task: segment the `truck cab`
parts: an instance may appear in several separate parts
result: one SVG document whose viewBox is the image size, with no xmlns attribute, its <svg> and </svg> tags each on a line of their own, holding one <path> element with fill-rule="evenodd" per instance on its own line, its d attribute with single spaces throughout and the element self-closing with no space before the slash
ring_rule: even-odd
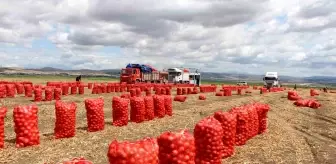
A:
<svg viewBox="0 0 336 164">
<path fill-rule="evenodd" d="M 186 69 L 173 68 L 169 68 L 168 71 L 168 82 L 171 83 L 188 83 L 190 82 L 189 77 L 190 74 L 188 70 Z"/>
<path fill-rule="evenodd" d="M 120 83 L 125 82 L 129 84 L 133 84 L 134 83 L 139 82 L 141 81 L 140 70 L 139 68 L 123 68 L 122 70 L 121 68 L 120 79 Z"/>
<path fill-rule="evenodd" d="M 266 73 L 263 79 L 264 85 L 264 87 L 270 88 L 273 87 L 280 87 L 279 79 L 278 77 L 278 73 L 276 72 L 266 72 Z"/>
<path fill-rule="evenodd" d="M 193 84 L 196 86 L 200 86 L 201 84 L 201 77 L 200 73 L 190 73 L 189 78 L 190 82 L 188 83 Z"/>
</svg>

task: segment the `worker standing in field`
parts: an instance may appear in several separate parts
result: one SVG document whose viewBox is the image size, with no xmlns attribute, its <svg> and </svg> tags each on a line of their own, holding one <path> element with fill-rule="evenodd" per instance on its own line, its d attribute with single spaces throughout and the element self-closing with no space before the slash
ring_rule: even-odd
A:
<svg viewBox="0 0 336 164">
<path fill-rule="evenodd" d="M 294 86 L 294 90 L 298 89 L 297 88 L 296 83 Z"/>
<path fill-rule="evenodd" d="M 81 81 L 81 75 L 80 75 L 76 77 L 76 81 L 79 82 L 77 81 Z"/>
</svg>

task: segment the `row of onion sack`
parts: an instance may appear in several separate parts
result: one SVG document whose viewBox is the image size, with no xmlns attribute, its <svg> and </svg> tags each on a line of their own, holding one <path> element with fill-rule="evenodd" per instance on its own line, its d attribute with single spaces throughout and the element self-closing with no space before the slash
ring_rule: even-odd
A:
<svg viewBox="0 0 336 164">
<path fill-rule="evenodd" d="M 291 101 L 295 101 L 294 104 L 295 105 L 299 107 L 307 107 L 315 109 L 317 109 L 322 106 L 321 105 L 316 99 L 304 99 L 300 96 L 298 94 L 296 91 L 288 91 L 287 98 L 287 99 Z M 317 94 L 312 95 L 314 96 Z"/>
<path fill-rule="evenodd" d="M 119 142 L 115 140 L 112 141 L 109 146 L 107 155 L 110 163 L 113 164 L 119 163 L 136 164 L 180 164 L 184 163 L 195 164 L 220 164 L 222 159 L 234 155 L 235 150 L 235 146 L 240 146 L 246 144 L 247 141 L 257 135 L 265 132 L 267 128 L 267 114 L 270 108 L 267 104 L 254 103 L 234 108 L 227 112 L 219 111 L 210 116 L 203 119 L 197 123 L 192 134 L 187 130 L 183 130 L 178 132 L 166 132 L 155 138 L 146 138 L 136 141 L 127 141 Z"/>
<path fill-rule="evenodd" d="M 128 124 L 129 118 L 131 122 L 141 123 L 142 122 L 152 120 L 155 118 L 162 118 L 167 115 L 172 116 L 172 98 L 168 95 L 156 95 L 152 96 L 138 97 L 123 98 L 115 96 L 112 100 L 112 110 L 113 126 L 124 126 Z M 37 114 L 38 112 L 38 108 L 34 103 L 33 105 L 23 106 L 15 106 L 13 113 L 13 119 L 15 124 L 16 142 L 16 147 L 24 147 L 33 145 L 37 145 L 40 143 Z M 75 102 L 70 102 L 55 101 L 55 112 L 56 118 L 54 132 L 55 139 L 62 138 L 67 138 L 74 137 L 76 133 L 76 114 L 77 106 Z M 95 99 L 85 99 L 85 106 L 86 110 L 88 131 L 92 132 L 104 130 L 105 125 L 104 116 L 104 98 L 99 98 Z M 6 114 L 7 108 L 2 107 L 0 111 L 0 144 L 3 148 L 4 140 L 4 118 Z M 129 114 L 129 104 L 131 109 Z"/>
<path fill-rule="evenodd" d="M 12 84 L 8 84 L 4 85 L 0 85 L 0 98 L 14 98 L 17 93 L 19 95 L 24 93 L 25 97 L 33 97 L 34 95 L 34 101 L 37 101 L 35 102 L 46 100 L 44 101 L 59 100 L 61 99 L 61 95 L 65 95 L 63 96 L 69 95 L 69 91 L 71 95 L 77 94 L 84 94 L 84 86 L 82 85 L 78 87 L 76 86 L 71 86 L 66 85 L 61 87 L 63 88 L 59 88 L 52 86 L 40 86 L 42 85 L 33 86 L 29 84 L 24 85 L 18 85 L 18 87 Z M 45 97 L 43 100 L 43 92 Z"/>
</svg>

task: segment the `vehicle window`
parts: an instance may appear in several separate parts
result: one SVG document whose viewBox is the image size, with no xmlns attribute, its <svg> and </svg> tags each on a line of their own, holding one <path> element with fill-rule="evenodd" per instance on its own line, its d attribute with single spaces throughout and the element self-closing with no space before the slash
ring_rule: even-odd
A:
<svg viewBox="0 0 336 164">
<path fill-rule="evenodd" d="M 276 80 L 276 78 L 274 77 L 265 77 L 265 80 Z"/>
</svg>

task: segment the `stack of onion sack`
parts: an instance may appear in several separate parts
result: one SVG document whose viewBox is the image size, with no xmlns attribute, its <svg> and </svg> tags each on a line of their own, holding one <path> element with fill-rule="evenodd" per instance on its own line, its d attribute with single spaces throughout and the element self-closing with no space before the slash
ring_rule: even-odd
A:
<svg viewBox="0 0 336 164">
<path fill-rule="evenodd" d="M 16 97 L 15 96 L 15 89 L 16 91 L 15 85 L 11 84 L 7 84 L 6 87 L 7 93 L 6 91 L 6 96 L 10 98 Z"/>
<path fill-rule="evenodd" d="M 267 104 L 255 103 L 254 105 L 257 110 L 258 114 L 259 126 L 259 134 L 261 134 L 265 132 L 266 132 L 267 128 L 267 114 L 270 109 L 270 106 Z"/>
<path fill-rule="evenodd" d="M 45 90 L 45 101 L 52 101 L 53 97 L 53 88 L 49 87 L 48 86 Z"/>
<path fill-rule="evenodd" d="M 248 139 L 250 134 L 249 133 L 249 124 L 250 117 L 248 111 L 243 107 L 235 107 L 230 110 L 230 113 L 236 113 L 237 115 L 237 125 L 236 132 L 235 145 L 242 146 L 240 145 L 245 145 Z"/>
<path fill-rule="evenodd" d="M 183 102 L 185 102 L 187 98 L 187 96 L 183 95 L 177 95 L 174 97 L 174 101 Z"/>
<path fill-rule="evenodd" d="M 60 101 L 56 101 L 55 106 L 55 110 L 56 120 L 55 124 L 54 133 L 56 139 L 61 138 L 70 138 L 75 136 L 76 130 L 76 111 L 77 107 L 76 103 L 67 103 Z"/>
<path fill-rule="evenodd" d="M 159 147 L 159 163 L 162 164 L 183 164 L 181 163 L 191 164 L 195 163 L 195 142 L 194 138 L 188 131 L 184 130 L 176 133 L 168 132 L 166 132 L 159 136 L 157 140 Z"/>
<path fill-rule="evenodd" d="M 28 85 L 24 85 L 25 93 L 25 97 L 32 97 L 33 93 L 32 95 L 33 91 L 33 89 L 31 85 L 27 84 Z"/>
<path fill-rule="evenodd" d="M 24 92 L 24 88 L 23 84 L 19 83 L 16 83 L 15 86 L 16 86 L 17 94 L 23 94 Z"/>
<path fill-rule="evenodd" d="M 145 104 L 146 114 L 145 120 L 153 120 L 155 118 L 154 107 L 154 101 L 153 96 L 145 96 L 144 99 Z"/>
<path fill-rule="evenodd" d="M 197 123 L 194 130 L 194 134 L 196 150 L 196 164 L 220 164 L 223 154 L 223 150 L 224 146 L 222 140 L 224 135 L 221 123 L 213 117 L 211 116 L 203 119 Z"/>
<path fill-rule="evenodd" d="M 164 95 L 165 111 L 166 115 L 171 116 L 173 115 L 172 102 L 172 97 L 169 95 Z"/>
<path fill-rule="evenodd" d="M 214 113 L 214 117 L 221 123 L 223 130 L 224 134 L 223 141 L 224 147 L 224 151 L 223 156 L 224 158 L 232 156 L 234 154 L 234 150 L 236 133 L 237 117 L 237 115 L 238 114 L 226 112 L 221 111 Z"/>
<path fill-rule="evenodd" d="M 116 126 L 124 126 L 128 124 L 128 109 L 129 99 L 119 98 L 121 97 L 114 96 L 112 99 L 112 106 L 113 112 L 112 110 L 113 121 L 113 125 Z"/>
<path fill-rule="evenodd" d="M 131 97 L 135 97 L 136 95 L 136 89 L 130 89 L 130 93 Z"/>
<path fill-rule="evenodd" d="M 3 148 L 4 146 L 4 119 L 6 115 L 7 111 L 7 108 L 5 107 L 0 107 L 0 148 Z"/>
<path fill-rule="evenodd" d="M 0 98 L 5 98 L 6 96 L 6 86 L 4 85 L 0 85 Z"/>
<path fill-rule="evenodd" d="M 288 91 L 288 97 L 287 95 L 288 100 L 295 101 L 301 99 L 301 97 L 296 93 L 298 92 L 292 91 Z"/>
<path fill-rule="evenodd" d="M 39 86 L 38 88 L 35 88 L 34 91 L 34 96 L 35 94 L 34 100 L 35 102 L 39 102 L 42 101 L 42 90 Z"/>
<path fill-rule="evenodd" d="M 16 147 L 24 147 L 29 146 L 36 145 L 40 144 L 40 139 L 38 125 L 38 119 L 37 112 L 38 114 L 38 109 L 36 105 L 29 105 L 27 106 L 18 106 L 14 107 L 13 113 L 13 117 L 15 125 L 14 126 L 14 130 L 16 134 Z"/>
<path fill-rule="evenodd" d="M 153 96 L 154 100 L 155 117 L 162 118 L 164 117 L 166 113 L 165 108 L 165 100 L 164 96 L 159 95 L 155 95 Z"/>
<path fill-rule="evenodd" d="M 199 95 L 199 100 L 206 100 L 206 96 L 202 94 Z"/>
<path fill-rule="evenodd" d="M 130 120 L 133 122 L 140 123 L 144 121 L 145 121 L 146 117 L 146 111 L 144 99 L 143 97 L 133 97 L 130 99 L 131 111 L 130 116 Z"/>
<path fill-rule="evenodd" d="M 55 88 L 54 91 L 54 99 L 57 100 L 61 100 L 61 96 L 62 92 L 61 88 Z"/>
<path fill-rule="evenodd" d="M 85 102 L 85 106 L 87 114 L 86 113 L 87 117 L 88 131 L 91 132 L 99 131 L 104 129 L 105 122 L 104 121 L 104 100 L 103 98 L 99 98 L 97 99 L 86 99 Z"/>
<path fill-rule="evenodd" d="M 158 156 L 159 148 L 156 139 L 148 138 L 142 140 L 131 142 L 127 141 L 121 142 L 115 141 L 117 140 L 112 141 L 109 147 L 107 155 L 110 164 L 157 164 L 159 163 Z"/>
<path fill-rule="evenodd" d="M 94 164 L 92 162 L 87 160 L 83 157 L 79 157 L 81 158 L 73 158 L 73 159 L 69 161 L 65 161 L 61 163 L 58 164 Z"/>
</svg>

